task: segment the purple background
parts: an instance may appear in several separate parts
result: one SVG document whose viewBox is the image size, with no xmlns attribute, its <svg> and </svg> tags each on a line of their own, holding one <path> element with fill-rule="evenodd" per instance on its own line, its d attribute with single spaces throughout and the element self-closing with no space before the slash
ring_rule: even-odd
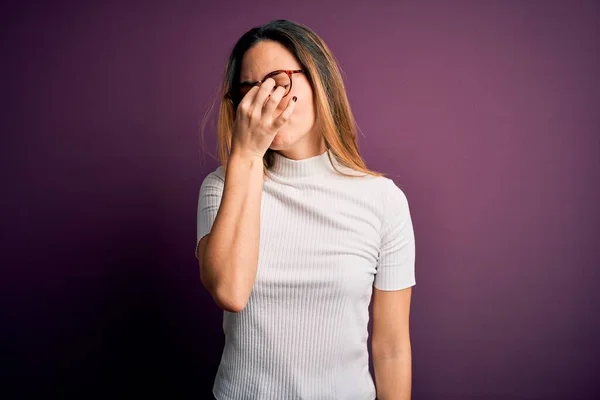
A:
<svg viewBox="0 0 600 400">
<path fill-rule="evenodd" d="M 194 256 L 197 195 L 203 177 L 217 166 L 217 160 L 203 156 L 198 125 L 217 88 L 224 60 L 237 38 L 250 28 L 276 18 L 289 18 L 308 25 L 325 39 L 341 63 L 351 103 L 361 129 L 360 150 L 370 167 L 390 174 L 409 196 L 417 240 L 417 278 L 411 316 L 414 367 L 413 399 L 589 399 L 599 395 L 600 343 L 599 301 L 600 229 L 600 8 L 596 2 L 505 1 L 367 2 L 209 2 L 148 3 L 3 5 L 2 29 L 2 203 L 0 397 L 43 393 L 80 398 L 167 392 L 170 398 L 207 398 L 222 350 L 221 312 L 201 286 Z M 206 152 L 217 154 L 212 122 L 205 133 Z"/>
</svg>

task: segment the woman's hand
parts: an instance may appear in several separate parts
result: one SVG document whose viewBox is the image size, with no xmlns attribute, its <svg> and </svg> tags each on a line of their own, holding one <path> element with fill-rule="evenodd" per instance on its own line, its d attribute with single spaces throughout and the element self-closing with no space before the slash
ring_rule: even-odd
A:
<svg viewBox="0 0 600 400">
<path fill-rule="evenodd" d="M 259 86 L 252 87 L 238 105 L 232 136 L 231 152 L 244 156 L 262 158 L 268 149 L 277 133 L 289 120 L 294 110 L 297 98 L 294 96 L 285 109 L 280 115 L 276 116 L 274 114 L 285 92 L 285 87 L 276 87 L 274 91 L 275 79 L 269 78 Z"/>
</svg>

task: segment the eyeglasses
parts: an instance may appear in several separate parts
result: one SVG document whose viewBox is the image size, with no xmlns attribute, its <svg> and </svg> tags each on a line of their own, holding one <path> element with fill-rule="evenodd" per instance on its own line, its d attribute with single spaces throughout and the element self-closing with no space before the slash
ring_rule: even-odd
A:
<svg viewBox="0 0 600 400">
<path fill-rule="evenodd" d="M 244 97 L 252 87 L 260 85 L 269 78 L 273 78 L 276 81 L 275 88 L 282 85 L 286 90 L 283 97 L 287 96 L 291 92 L 292 84 L 292 75 L 298 73 L 302 73 L 305 71 L 301 69 L 299 70 L 279 70 L 273 71 L 268 74 L 260 81 L 252 82 L 247 81 L 234 85 L 232 89 L 225 95 L 225 98 L 231 101 L 232 105 L 236 108 Z"/>
</svg>

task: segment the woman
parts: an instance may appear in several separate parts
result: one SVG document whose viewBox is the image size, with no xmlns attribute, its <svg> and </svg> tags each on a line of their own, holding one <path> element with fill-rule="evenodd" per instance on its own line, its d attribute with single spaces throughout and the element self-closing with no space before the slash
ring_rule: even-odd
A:
<svg viewBox="0 0 600 400">
<path fill-rule="evenodd" d="M 306 26 L 285 20 L 276 20 L 246 32 L 237 42 L 228 61 L 223 84 L 224 100 L 219 108 L 218 143 L 222 165 L 204 179 L 199 193 L 196 255 L 202 283 L 224 312 L 225 346 L 212 391 L 217 399 L 370 399 L 410 399 L 411 386 L 411 352 L 408 327 L 411 288 L 415 283 L 414 265 L 415 253 L 413 229 L 406 197 L 393 181 L 368 169 L 358 153 L 355 124 L 335 58 L 322 40 Z M 368 337 L 369 301 L 373 302 L 372 353 L 376 387 L 369 371 Z"/>
</svg>

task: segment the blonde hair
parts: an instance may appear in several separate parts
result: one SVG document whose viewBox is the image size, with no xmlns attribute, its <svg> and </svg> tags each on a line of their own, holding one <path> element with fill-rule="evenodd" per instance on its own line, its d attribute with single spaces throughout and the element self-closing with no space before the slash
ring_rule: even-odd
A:
<svg viewBox="0 0 600 400">
<path fill-rule="evenodd" d="M 330 159 L 332 152 L 340 164 L 355 171 L 374 176 L 383 176 L 382 173 L 368 169 L 358 150 L 357 135 L 357 125 L 350 107 L 341 73 L 336 59 L 324 41 L 307 26 L 287 20 L 276 20 L 254 28 L 245 33 L 236 43 L 226 64 L 221 87 L 221 100 L 217 122 L 218 142 L 218 156 L 225 170 L 231 149 L 232 134 L 235 118 L 235 111 L 231 102 L 224 100 L 226 94 L 239 79 L 242 59 L 246 51 L 261 41 L 269 40 L 278 42 L 287 48 L 300 62 L 310 83 L 314 93 L 316 121 L 321 131 Z M 265 176 L 273 162 L 273 150 L 268 149 L 263 158 Z M 336 169 L 341 175 L 356 176 L 346 174 Z"/>
</svg>

